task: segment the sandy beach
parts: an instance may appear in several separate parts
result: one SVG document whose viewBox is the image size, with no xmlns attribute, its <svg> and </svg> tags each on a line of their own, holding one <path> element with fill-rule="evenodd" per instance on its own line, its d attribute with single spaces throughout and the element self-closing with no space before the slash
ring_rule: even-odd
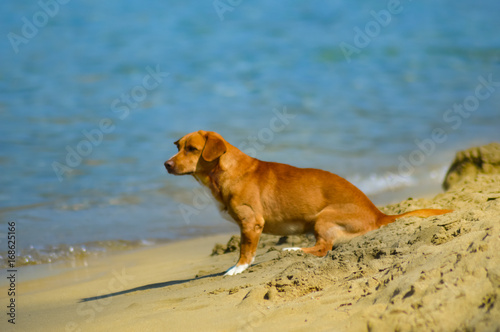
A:
<svg viewBox="0 0 500 332">
<path fill-rule="evenodd" d="M 18 270 L 15 295 L 16 311 L 15 325 L 8 323 L 9 315 L 2 314 L 1 331 L 316 331 L 500 331 L 500 174 L 476 174 L 453 184 L 447 191 L 429 199 L 409 199 L 381 208 L 385 213 L 394 214 L 421 208 L 448 208 L 456 211 L 450 214 L 423 219 L 414 217 L 404 218 L 379 229 L 335 246 L 324 259 L 297 252 L 282 252 L 283 247 L 306 245 L 313 240 L 308 237 L 287 237 L 264 236 L 260 242 L 255 264 L 242 274 L 235 276 L 222 276 L 223 272 L 236 262 L 238 253 L 230 234 L 199 238 L 152 248 L 88 259 L 75 266 L 61 264 L 33 266 Z M 4 309 L 8 302 L 5 277 L 0 302 Z"/>
<path fill-rule="evenodd" d="M 239 0 L 183 1 L 124 1 L 15 0 L 0 2 L 0 31 L 4 41 L 0 54 L 0 332 L 244 331 L 437 332 L 500 332 L 500 0 L 466 1 L 243 1 Z M 421 209 L 446 209 L 447 214 L 425 218 L 385 218 L 344 181 L 317 171 L 294 171 L 277 163 L 334 173 L 357 187 L 383 212 L 395 215 Z M 315 245 L 314 235 L 255 237 L 261 228 L 267 232 L 293 234 L 314 229 L 319 238 L 316 257 L 299 250 Z M 239 261 L 241 222 L 250 252 L 231 276 L 223 275 Z M 333 244 L 330 238 L 360 234 L 369 228 L 372 232 Z M 231 223 L 231 214 L 242 220 Z"/>
</svg>

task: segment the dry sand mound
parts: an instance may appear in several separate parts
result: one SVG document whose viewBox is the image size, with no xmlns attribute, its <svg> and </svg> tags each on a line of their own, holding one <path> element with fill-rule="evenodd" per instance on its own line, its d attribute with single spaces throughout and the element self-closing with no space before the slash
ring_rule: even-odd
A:
<svg viewBox="0 0 500 332">
<path fill-rule="evenodd" d="M 454 185 L 466 179 L 474 179 L 479 174 L 500 174 L 500 143 L 494 142 L 487 145 L 478 147 L 474 147 L 457 153 L 455 158 L 446 175 L 443 184 L 443 188 L 447 190 Z"/>
<path fill-rule="evenodd" d="M 394 223 L 337 246 L 323 259 L 301 253 L 274 253 L 276 257 L 270 259 L 269 247 L 275 239 L 264 238 L 260 252 L 262 263 L 250 268 L 249 274 L 245 279 L 265 280 L 259 284 L 249 286 L 248 294 L 241 303 L 250 302 L 254 311 L 264 313 L 256 327 L 283 327 L 283 321 L 292 322 L 295 330 L 314 328 L 323 330 L 356 331 L 455 331 L 500 331 L 500 175 L 480 175 L 433 199 L 408 200 L 382 209 L 387 213 L 398 213 L 421 208 L 452 208 L 455 212 L 445 215 L 423 219 L 414 217 L 401 219 Z"/>
</svg>

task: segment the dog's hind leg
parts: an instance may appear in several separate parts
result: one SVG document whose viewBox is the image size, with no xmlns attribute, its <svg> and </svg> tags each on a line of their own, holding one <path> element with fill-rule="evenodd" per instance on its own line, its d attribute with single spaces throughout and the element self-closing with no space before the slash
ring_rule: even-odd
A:
<svg viewBox="0 0 500 332">
<path fill-rule="evenodd" d="M 341 216 L 335 211 L 329 210 L 325 210 L 319 214 L 314 226 L 314 233 L 316 240 L 315 246 L 304 248 L 286 248 L 282 250 L 298 250 L 321 257 L 325 256 L 329 250 L 331 250 L 335 242 L 340 239 L 347 238 L 351 238 L 364 233 L 358 230 L 348 232 L 345 226 L 337 221 L 343 219 L 341 218 L 346 216 Z"/>
</svg>

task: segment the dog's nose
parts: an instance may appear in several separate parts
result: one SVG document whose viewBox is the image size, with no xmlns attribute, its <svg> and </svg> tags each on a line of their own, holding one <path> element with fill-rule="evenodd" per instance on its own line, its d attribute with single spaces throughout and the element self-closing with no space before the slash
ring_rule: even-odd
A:
<svg viewBox="0 0 500 332">
<path fill-rule="evenodd" d="M 168 171 L 171 171 L 172 170 L 174 166 L 174 162 L 171 160 L 169 160 L 164 163 L 165 167 Z"/>
</svg>

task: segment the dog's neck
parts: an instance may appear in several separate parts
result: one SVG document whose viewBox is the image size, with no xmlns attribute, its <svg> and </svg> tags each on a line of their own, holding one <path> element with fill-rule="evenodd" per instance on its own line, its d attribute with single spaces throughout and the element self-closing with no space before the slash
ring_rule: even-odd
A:
<svg viewBox="0 0 500 332">
<path fill-rule="evenodd" d="M 199 183 L 208 188 L 209 188 L 212 194 L 217 201 L 222 202 L 221 188 L 219 172 L 221 171 L 217 170 L 221 167 L 217 163 L 211 170 L 204 172 L 197 172 L 192 175 Z"/>
<path fill-rule="evenodd" d="M 245 154 L 238 149 L 228 144 L 228 149 L 233 150 L 231 154 L 224 154 L 216 161 L 214 166 L 210 167 L 205 170 L 199 172 L 195 172 L 193 175 L 198 182 L 211 190 L 212 194 L 217 201 L 221 203 L 225 203 L 225 199 L 230 195 L 231 182 L 236 181 L 252 169 L 238 167 L 241 165 L 250 165 L 255 159 Z M 225 193 L 222 188 L 227 188 Z"/>
</svg>

